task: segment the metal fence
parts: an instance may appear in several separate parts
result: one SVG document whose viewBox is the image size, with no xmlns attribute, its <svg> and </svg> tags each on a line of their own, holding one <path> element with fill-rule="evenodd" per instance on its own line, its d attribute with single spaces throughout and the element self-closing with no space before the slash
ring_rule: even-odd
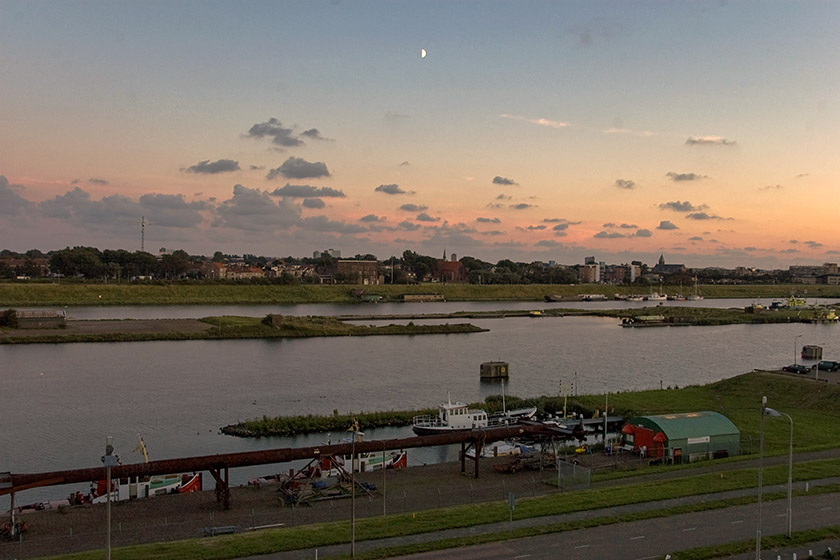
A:
<svg viewBox="0 0 840 560">
<path fill-rule="evenodd" d="M 557 460 L 557 484 L 558 488 L 565 491 L 586 489 L 590 488 L 591 482 L 591 469 L 572 462 Z"/>
<path fill-rule="evenodd" d="M 351 520 L 351 500 L 349 496 L 289 506 L 274 484 L 258 488 L 250 486 L 232 488 L 232 509 L 224 510 L 216 502 L 212 491 L 181 495 L 164 496 L 118 503 L 112 504 L 111 547 L 203 537 L 234 532 L 239 533 L 277 527 L 289 527 L 323 522 Z M 512 475 L 491 475 L 476 479 L 459 475 L 450 480 L 405 486 L 400 485 L 401 472 L 388 471 L 388 480 L 379 475 L 373 480 L 377 488 L 369 494 L 356 495 L 355 514 L 356 519 L 386 515 L 405 514 L 466 504 L 507 501 L 512 493 L 519 499 L 558 493 L 555 470 L 547 469 L 540 471 L 527 471 Z M 25 521 L 30 528 L 15 541 L 0 541 L 0 559 L 22 559 L 106 547 L 106 505 L 83 505 L 60 510 L 43 511 L 19 515 L 17 519 Z"/>
</svg>

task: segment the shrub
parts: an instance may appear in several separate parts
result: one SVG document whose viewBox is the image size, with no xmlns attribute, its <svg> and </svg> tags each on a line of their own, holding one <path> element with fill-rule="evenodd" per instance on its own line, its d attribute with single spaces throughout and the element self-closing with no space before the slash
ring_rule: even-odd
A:
<svg viewBox="0 0 840 560">
<path fill-rule="evenodd" d="M 11 328 L 19 328 L 19 320 L 15 309 L 6 309 L 0 317 L 0 326 L 3 326 Z"/>
</svg>

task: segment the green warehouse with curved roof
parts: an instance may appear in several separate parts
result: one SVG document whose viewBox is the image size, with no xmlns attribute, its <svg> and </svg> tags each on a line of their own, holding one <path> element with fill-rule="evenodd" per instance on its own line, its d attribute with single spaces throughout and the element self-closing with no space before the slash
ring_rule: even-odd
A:
<svg viewBox="0 0 840 560">
<path fill-rule="evenodd" d="M 621 429 L 625 449 L 631 449 L 642 456 L 674 463 L 685 463 L 699 460 L 732 456 L 740 453 L 740 433 L 737 427 L 726 417 L 719 413 L 711 411 L 700 411 L 659 415 L 639 416 L 628 419 Z"/>
</svg>

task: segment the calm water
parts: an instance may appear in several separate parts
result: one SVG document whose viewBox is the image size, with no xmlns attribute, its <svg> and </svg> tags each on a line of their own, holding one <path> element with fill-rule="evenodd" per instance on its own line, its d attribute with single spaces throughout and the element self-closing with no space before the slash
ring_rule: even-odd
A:
<svg viewBox="0 0 840 560">
<path fill-rule="evenodd" d="M 414 314 L 465 311 L 490 311 L 503 309 L 524 310 L 562 308 L 595 309 L 624 309 L 655 306 L 658 302 L 608 301 L 598 302 L 467 302 L 389 303 L 369 304 L 355 304 L 223 305 L 121 306 L 65 307 L 68 317 L 79 319 L 108 319 L 195 318 L 220 315 L 263 316 L 269 313 L 275 313 L 300 316 L 311 315 L 371 314 Z M 707 299 L 699 301 L 677 301 L 661 302 L 669 306 L 698 307 L 740 308 L 757 303 L 768 306 L 775 300 L 768 298 L 753 299 Z M 837 299 L 812 298 L 807 300 L 808 304 L 835 305 L 840 304 Z"/>
<path fill-rule="evenodd" d="M 840 326 L 807 324 L 625 329 L 614 319 L 558 317 L 469 320 L 491 331 L 468 335 L 338 338 L 271 341 L 260 340 L 0 346 L 2 385 L 3 434 L 0 438 L 0 471 L 29 472 L 98 466 L 106 435 L 112 435 L 124 463 L 138 462 L 137 433 L 143 434 L 152 459 L 318 444 L 326 440 L 326 434 L 296 439 L 240 439 L 218 434 L 220 426 L 258 416 L 425 408 L 445 400 L 449 391 L 454 400 L 473 402 L 500 391 L 498 385 L 479 382 L 479 364 L 492 359 L 510 362 L 511 378 L 506 393 L 525 397 L 557 393 L 574 385 L 578 393 L 600 393 L 706 383 L 760 368 L 776 368 L 794 361 L 795 345 L 822 344 L 827 359 L 840 358 Z M 387 310 L 387 305 L 347 306 L 291 306 L 280 313 L 323 314 Z M 259 315 L 279 307 L 187 308 L 199 316 L 221 313 Z M 63 487 L 23 492 L 17 503 L 61 497 L 66 493 Z M 419 304 L 423 310 L 499 309 L 501 304 Z M 412 464 L 442 460 L 447 450 L 413 450 L 409 455 Z M 139 318 L 152 311 L 173 311 L 168 308 L 96 308 L 84 312 L 115 311 Z M 233 470 L 232 482 L 239 484 L 272 467 Z M 374 438 L 410 435 L 409 429 L 367 434 Z M 546 308 L 532 303 L 505 305 L 513 309 Z M 402 313 L 410 312 L 405 304 L 395 306 Z M 3 498 L 0 511 L 8 505 L 8 497 Z"/>
</svg>

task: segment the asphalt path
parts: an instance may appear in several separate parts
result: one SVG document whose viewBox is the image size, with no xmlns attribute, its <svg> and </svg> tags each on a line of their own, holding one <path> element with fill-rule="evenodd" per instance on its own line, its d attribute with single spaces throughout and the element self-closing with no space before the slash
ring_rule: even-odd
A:
<svg viewBox="0 0 840 560">
<path fill-rule="evenodd" d="M 405 560 L 457 559 L 555 559 L 590 560 L 607 558 L 619 560 L 661 559 L 669 554 L 694 548 L 755 539 L 758 523 L 758 500 L 753 504 L 569 531 L 399 557 Z M 756 495 L 756 488 L 703 495 L 546 517 L 525 519 L 388 539 L 356 542 L 356 552 L 478 535 L 496 533 L 512 529 L 636 512 L 746 495 Z M 840 524 L 840 500 L 837 493 L 795 497 L 792 502 L 793 532 Z M 786 499 L 762 503 L 762 534 L 767 536 L 787 533 Z M 248 560 L 298 560 L 329 557 L 350 552 L 350 544 L 344 544 L 319 549 L 299 550 L 252 557 Z M 781 558 L 793 558 L 792 553 L 797 551 L 797 558 L 807 558 L 808 546 L 803 546 Z M 839 478 L 810 482 L 811 487 L 821 484 L 838 484 Z M 766 492 L 784 492 L 786 485 L 764 487 Z M 777 559 L 780 553 L 768 551 L 763 557 Z M 813 549 L 822 552 L 826 548 L 813 545 Z M 797 483 L 797 490 L 805 488 L 804 483 Z M 744 558 L 755 558 L 754 552 Z"/>
<path fill-rule="evenodd" d="M 662 559 L 668 554 L 695 548 L 748 540 L 756 537 L 758 510 L 757 504 L 728 508 L 605 526 L 449 550 L 399 557 L 404 560 L 453 559 L 466 558 L 488 560 L 530 559 L 535 560 L 563 558 L 573 560 L 600 560 L 606 558 L 621 560 Z M 840 524 L 840 505 L 837 494 L 822 494 L 795 498 L 793 502 L 793 532 Z M 786 499 L 762 504 L 762 532 L 764 536 L 786 533 Z M 780 555 L 780 551 L 764 551 L 761 557 L 775 559 Z M 797 558 L 807 558 L 807 547 L 803 547 Z M 784 558 L 792 558 L 793 551 L 786 551 Z M 754 552 L 747 557 L 755 558 Z"/>
</svg>

